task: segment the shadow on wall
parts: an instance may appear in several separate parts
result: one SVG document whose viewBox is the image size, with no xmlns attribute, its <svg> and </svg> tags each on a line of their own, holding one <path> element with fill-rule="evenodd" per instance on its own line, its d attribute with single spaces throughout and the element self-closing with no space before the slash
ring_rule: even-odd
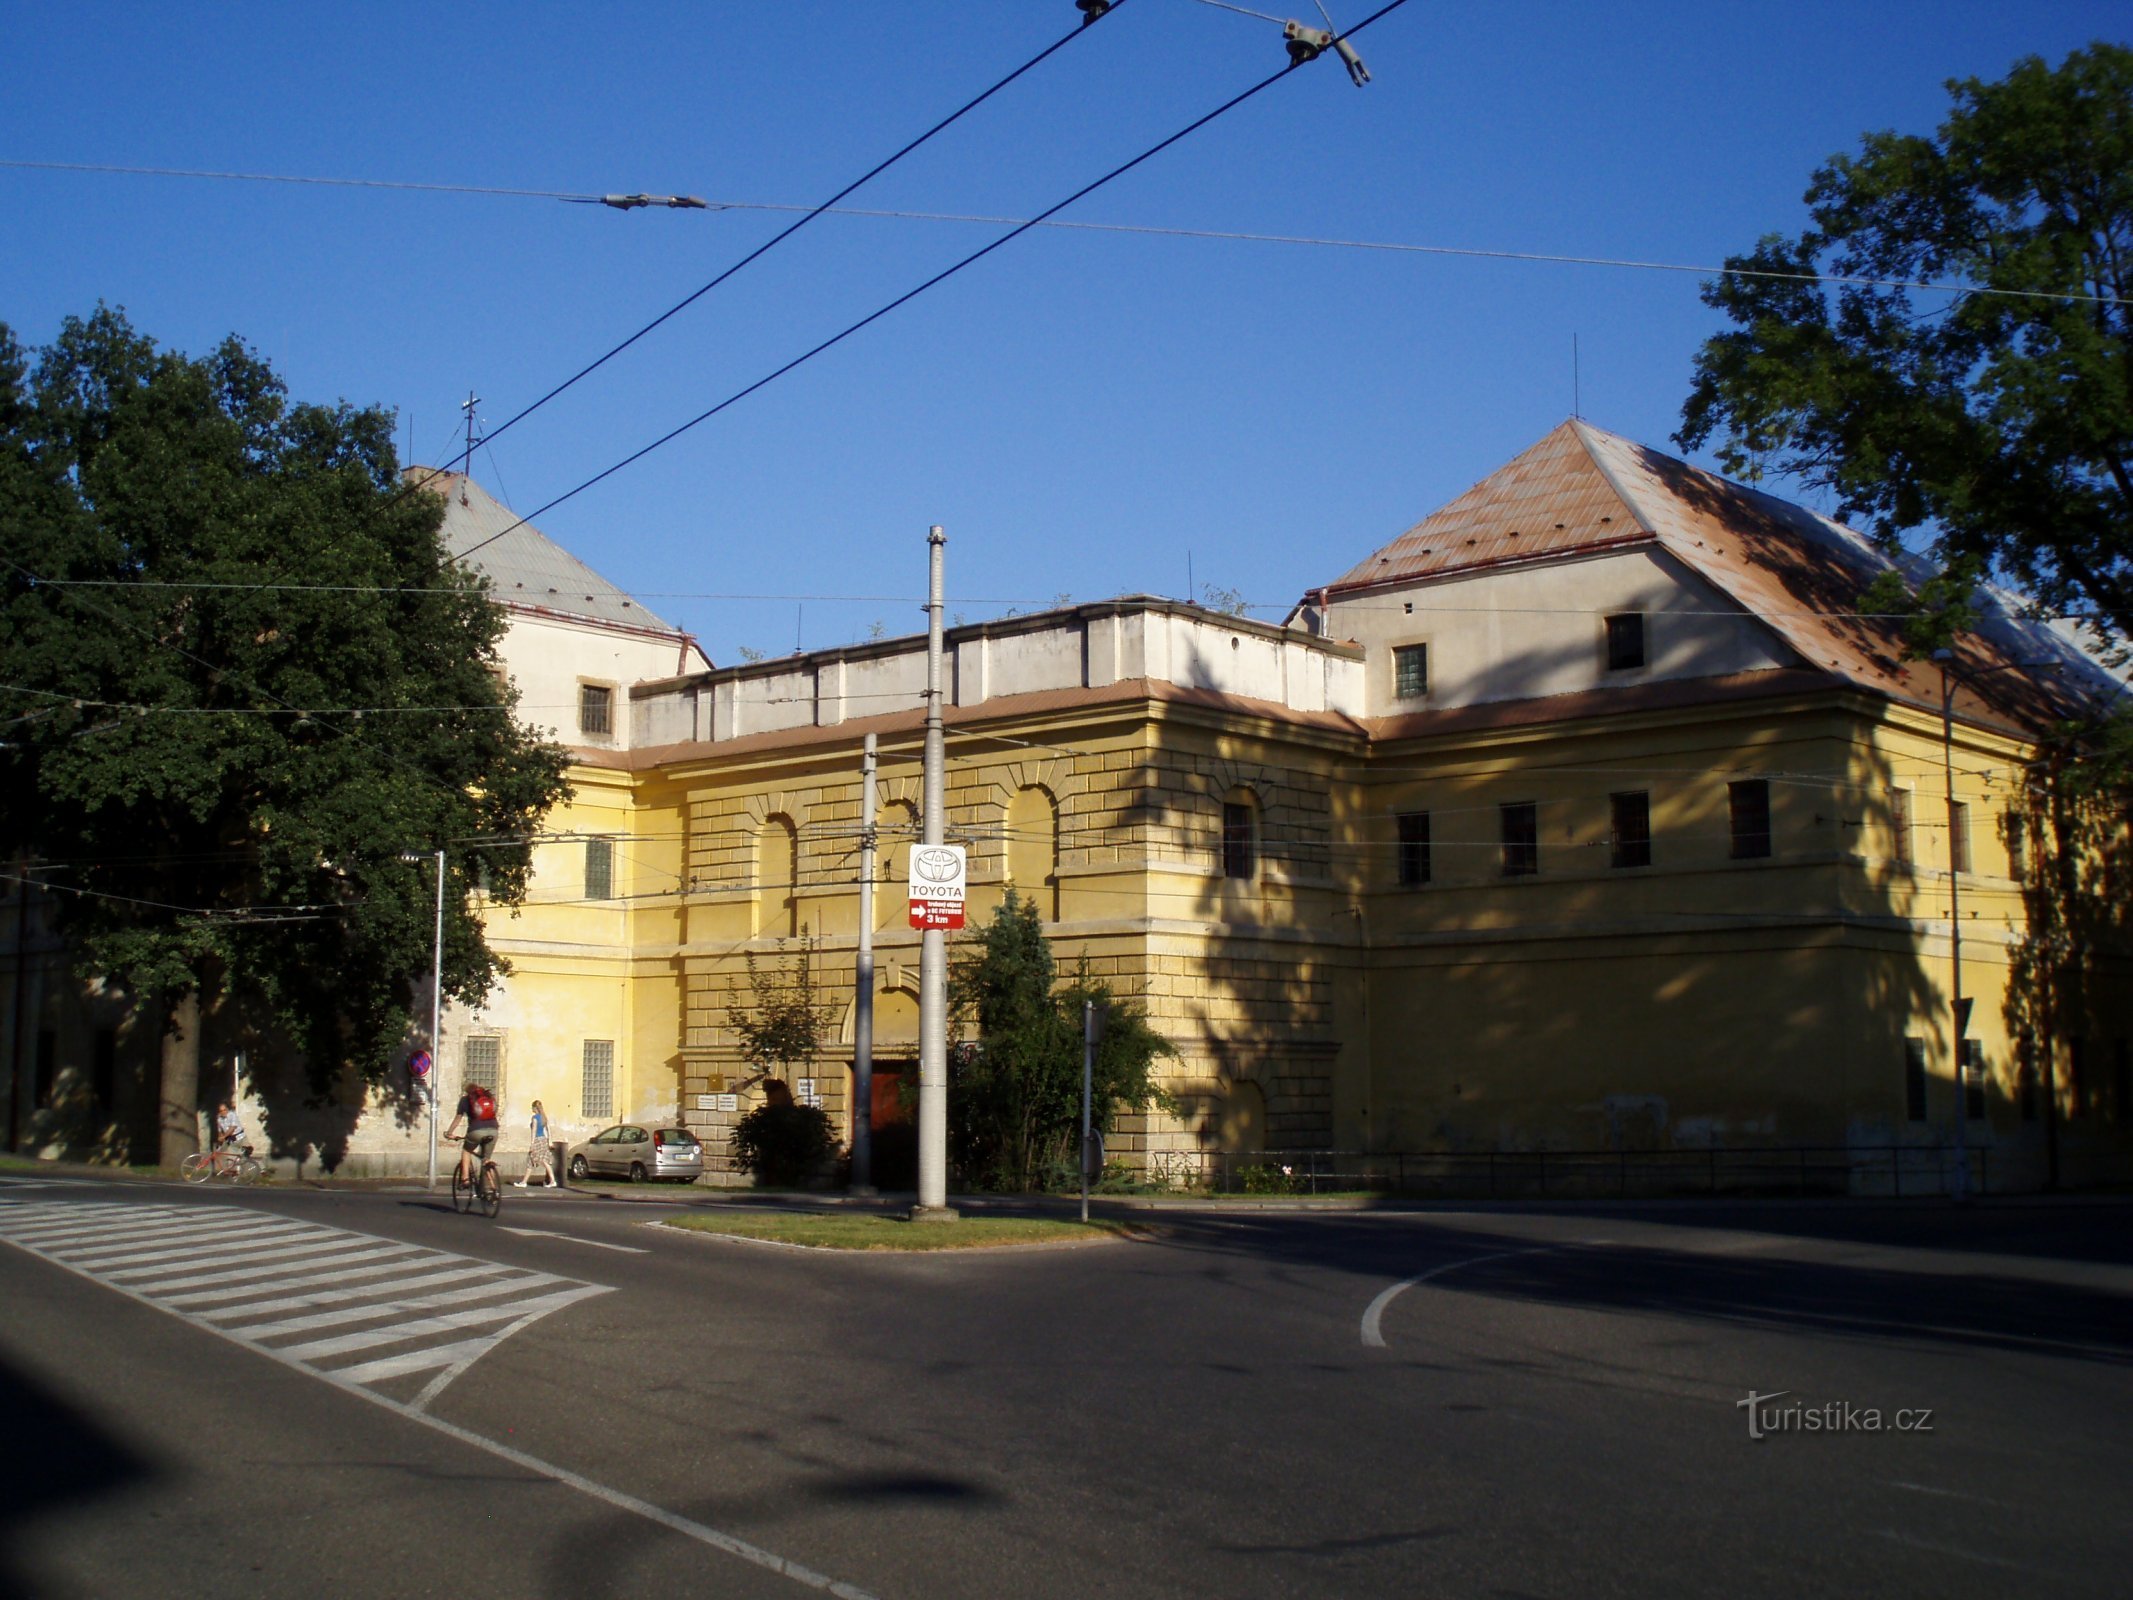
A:
<svg viewBox="0 0 2133 1600">
<path fill-rule="evenodd" d="M 1269 1004 L 1262 1011 L 1211 977 L 1184 1000 L 1180 1046 L 1199 1048 L 1215 1065 L 1214 1096 L 1196 1096 L 1190 1126 L 1202 1148 L 1247 1146 L 1253 1095 L 1265 1097 L 1268 1147 L 1313 1148 L 1278 1100 L 1309 1074 L 1315 1045 L 1334 1079 L 1362 1082 L 1370 1112 L 1369 1148 L 1388 1150 L 1658 1149 L 1783 1142 L 1934 1142 L 1952 1128 L 1953 1090 L 1943 1048 L 1928 1121 L 1906 1119 L 1903 1040 L 1947 1013 L 1943 958 L 1928 964 L 1910 868 L 1895 865 L 1893 791 L 1922 785 L 1871 743 L 1866 718 L 1841 745 L 1827 745 L 1825 704 L 1806 711 L 1798 737 L 1842 752 L 1843 770 L 1799 782 L 1786 703 L 1769 699 L 1735 727 L 1714 727 L 1692 772 L 1674 753 L 1657 763 L 1597 714 L 1561 725 L 1561 757 L 1503 748 L 1455 710 L 1444 713 L 1447 734 L 1472 733 L 1441 752 L 1368 765 L 1324 893 L 1312 892 L 1323 846 L 1269 806 L 1259 857 L 1295 868 L 1296 888 L 1215 877 L 1162 913 L 1218 924 L 1210 956 L 1246 951 L 1263 921 L 1325 936 L 1253 982 Z M 1382 1018 L 1426 984 L 1425 1020 L 1398 1038 L 1381 1023 L 1365 1074 L 1353 1070 L 1372 1037 L 1344 1037 L 1311 980 L 1352 959 L 1365 968 L 1365 1015 Z M 1401 888 L 1390 813 L 1410 806 L 1450 817 L 1468 836 L 1437 841 L 1438 875 L 1419 887 Z M 1649 791 L 1650 865 L 1614 867 L 1610 788 Z M 1772 847 L 1766 859 L 1736 859 L 1729 783 L 1766 780 Z M 1497 869 L 1497 806 L 1540 799 L 1534 870 L 1517 878 Z M 1513 677 L 1558 670 L 1598 645 L 1581 640 L 1543 645 L 1509 667 Z M 1202 860 L 1223 859 L 1212 817 L 1191 816 Z M 1993 1080 L 1995 1124 L 2011 1124 L 2005 1084 Z M 1423 738 L 1436 718 L 1426 711 L 1403 719 L 1403 730 Z M 1276 785 L 1324 781 L 1302 769 Z M 1849 580 L 1818 572 L 1819 593 Z"/>
</svg>

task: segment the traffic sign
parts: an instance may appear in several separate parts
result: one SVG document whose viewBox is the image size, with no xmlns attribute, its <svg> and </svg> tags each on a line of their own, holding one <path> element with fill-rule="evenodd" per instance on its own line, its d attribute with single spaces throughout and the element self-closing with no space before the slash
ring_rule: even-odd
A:
<svg viewBox="0 0 2133 1600">
<path fill-rule="evenodd" d="M 954 930 L 964 927 L 967 865 L 965 848 L 958 845 L 921 845 L 912 848 L 908 872 L 909 922 L 912 928 Z"/>
</svg>

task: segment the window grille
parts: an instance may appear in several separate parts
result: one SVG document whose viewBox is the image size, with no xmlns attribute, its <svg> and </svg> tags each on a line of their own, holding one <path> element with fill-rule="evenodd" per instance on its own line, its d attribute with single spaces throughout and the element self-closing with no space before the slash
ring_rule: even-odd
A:
<svg viewBox="0 0 2133 1600">
<path fill-rule="evenodd" d="M 602 736 L 612 734 L 612 688 L 604 685 L 580 684 L 579 725 L 581 733 Z"/>
<path fill-rule="evenodd" d="M 1651 864 L 1651 849 L 1648 792 L 1638 791 L 1611 794 L 1612 828 L 1612 866 L 1617 869 L 1646 867 Z"/>
<path fill-rule="evenodd" d="M 1729 786 L 1729 815 L 1732 858 L 1739 859 L 1769 857 L 1772 853 L 1770 790 L 1768 780 L 1733 781 Z"/>
<path fill-rule="evenodd" d="M 587 899 L 599 900 L 611 898 L 613 894 L 613 841 L 604 838 L 586 840 L 585 873 L 585 895 Z"/>
<path fill-rule="evenodd" d="M 1428 811 L 1400 813 L 1396 818 L 1398 834 L 1398 881 L 1401 886 L 1418 886 L 1431 882 L 1431 825 Z"/>
<path fill-rule="evenodd" d="M 1895 862 L 1909 864 L 1913 859 L 1912 820 L 1912 799 L 1910 791 L 1902 789 L 1890 790 L 1891 857 Z"/>
<path fill-rule="evenodd" d="M 1968 873 L 1971 869 L 1969 804 L 1958 801 L 1949 807 L 1949 867 L 1953 872 Z"/>
<path fill-rule="evenodd" d="M 1538 839 L 1537 802 L 1515 802 L 1501 805 L 1502 873 L 1506 876 L 1531 875 L 1538 872 Z"/>
<path fill-rule="evenodd" d="M 1248 880 L 1253 876 L 1255 864 L 1255 842 L 1253 836 L 1253 812 L 1250 805 L 1237 802 L 1225 802 L 1222 809 L 1222 871 L 1226 878 Z"/>
<path fill-rule="evenodd" d="M 1394 677 L 1394 695 L 1396 699 L 1412 699 L 1424 697 L 1428 691 L 1428 648 L 1425 643 L 1396 647 L 1393 651 Z"/>
<path fill-rule="evenodd" d="M 1987 1114 L 1986 1097 L 1986 1064 L 1981 1041 L 1974 1039 L 1965 1039 L 1962 1043 L 1964 1055 L 1964 1114 L 1967 1120 L 1983 1120 Z"/>
<path fill-rule="evenodd" d="M 1608 671 L 1620 671 L 1643 667 L 1646 663 L 1645 616 L 1641 613 L 1611 615 L 1606 618 Z"/>
</svg>

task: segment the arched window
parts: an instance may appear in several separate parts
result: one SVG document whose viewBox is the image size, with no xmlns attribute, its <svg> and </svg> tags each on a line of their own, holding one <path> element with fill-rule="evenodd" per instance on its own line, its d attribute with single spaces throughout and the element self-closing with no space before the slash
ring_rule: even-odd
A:
<svg viewBox="0 0 2133 1600">
<path fill-rule="evenodd" d="M 780 814 L 765 818 L 757 833 L 755 869 L 755 934 L 760 937 L 791 937 L 797 932 L 797 904 L 798 852 L 796 831 L 791 821 Z"/>
<path fill-rule="evenodd" d="M 908 915 L 907 889 L 910 851 L 917 835 L 917 813 L 908 802 L 894 801 L 882 806 L 877 819 L 877 855 L 879 878 L 876 894 L 875 919 L 877 927 L 903 925 Z"/>
<path fill-rule="evenodd" d="M 1259 805 L 1250 790 L 1239 787 L 1225 795 L 1221 804 L 1219 864 L 1223 878 L 1248 881 L 1256 878 L 1260 855 Z"/>
<path fill-rule="evenodd" d="M 1043 921 L 1058 920 L 1058 812 L 1053 796 L 1040 786 L 1023 787 L 1010 802 L 1006 814 L 1006 876 L 1019 895 L 1035 904 Z"/>
</svg>

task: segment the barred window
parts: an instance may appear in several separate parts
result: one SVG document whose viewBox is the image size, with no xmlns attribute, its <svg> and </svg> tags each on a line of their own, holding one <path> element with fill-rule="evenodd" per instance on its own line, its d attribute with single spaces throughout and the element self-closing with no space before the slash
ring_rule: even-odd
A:
<svg viewBox="0 0 2133 1600">
<path fill-rule="evenodd" d="M 611 898 L 613 893 L 613 845 L 611 839 L 598 838 L 586 840 L 585 873 L 585 898 L 597 900 Z"/>
<path fill-rule="evenodd" d="M 1255 868 L 1254 815 L 1249 803 L 1225 802 L 1222 807 L 1221 857 L 1223 874 L 1226 878 L 1248 880 L 1253 877 Z"/>
<path fill-rule="evenodd" d="M 1770 786 L 1766 779 L 1734 781 L 1729 786 L 1729 816 L 1732 858 L 1739 859 L 1769 857 L 1772 853 Z"/>
<path fill-rule="evenodd" d="M 1987 1099 L 1986 1090 L 1988 1069 L 1981 1040 L 1965 1039 L 1962 1043 L 1964 1055 L 1964 1116 L 1970 1120 L 1983 1120 L 1987 1114 Z"/>
<path fill-rule="evenodd" d="M 581 733 L 602 736 L 610 735 L 612 731 L 612 688 L 604 685 L 580 684 L 579 725 Z"/>
<path fill-rule="evenodd" d="M 1894 862 L 1909 864 L 1913 859 L 1912 822 L 1912 799 L 1910 790 L 1896 789 L 1890 791 L 1891 858 Z"/>
<path fill-rule="evenodd" d="M 1640 668 L 1646 664 L 1645 617 L 1641 612 L 1607 616 L 1606 621 L 1608 671 L 1619 671 Z"/>
<path fill-rule="evenodd" d="M 1399 813 L 1396 817 L 1398 833 L 1398 883 L 1402 886 L 1418 886 L 1431 882 L 1431 831 L 1430 814 L 1426 811 Z"/>
<path fill-rule="evenodd" d="M 462 1089 L 469 1088 L 477 1084 L 487 1088 L 500 1102 L 502 1098 L 501 1071 L 501 1038 L 493 1036 L 470 1036 L 462 1042 Z"/>
<path fill-rule="evenodd" d="M 589 1119 L 603 1120 L 614 1116 L 614 1045 L 612 1040 L 584 1040 L 582 1048 L 582 1071 L 581 1100 L 582 1114 Z"/>
<path fill-rule="evenodd" d="M 1531 875 L 1538 872 L 1538 827 L 1536 802 L 1505 803 L 1500 807 L 1501 825 L 1502 873 L 1506 876 Z"/>
<path fill-rule="evenodd" d="M 1619 792 L 1610 796 L 1612 817 L 1612 866 L 1617 869 L 1646 867 L 1652 863 L 1648 791 Z"/>
<path fill-rule="evenodd" d="M 1428 648 L 1426 644 L 1415 644 L 1393 648 L 1394 698 L 1404 700 L 1424 697 L 1428 690 Z"/>
<path fill-rule="evenodd" d="M 1964 874 L 1971 871 L 1970 830 L 1969 805 L 1964 802 L 1954 802 L 1950 808 L 1950 870 Z"/>
<path fill-rule="evenodd" d="M 2008 876 L 2017 882 L 2026 883 L 2028 879 L 2025 819 L 2021 809 L 2011 807 L 2006 811 L 2004 824 L 2008 859 Z"/>
</svg>

